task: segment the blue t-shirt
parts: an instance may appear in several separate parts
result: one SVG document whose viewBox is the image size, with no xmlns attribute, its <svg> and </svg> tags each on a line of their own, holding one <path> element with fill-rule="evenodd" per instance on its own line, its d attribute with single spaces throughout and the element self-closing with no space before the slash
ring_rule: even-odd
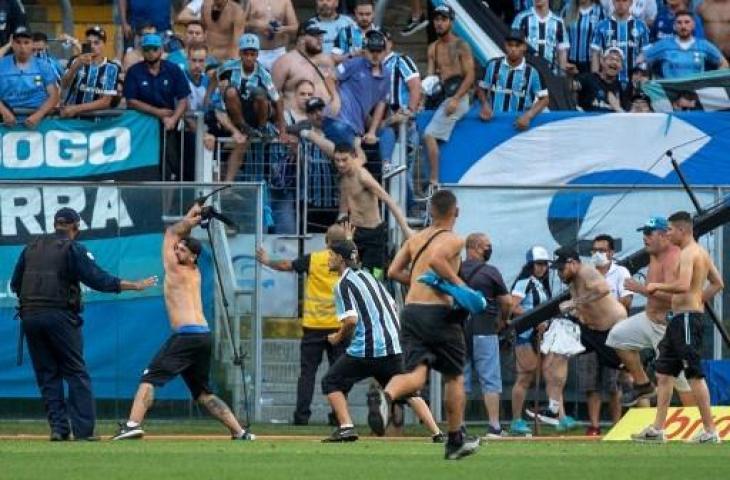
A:
<svg viewBox="0 0 730 480">
<path fill-rule="evenodd" d="M 163 32 L 171 29 L 171 20 L 170 16 L 171 10 L 171 0 L 127 0 L 127 19 L 129 23 L 135 31 L 141 26 L 147 23 L 154 24 L 158 32 Z"/>
<path fill-rule="evenodd" d="M 174 64 L 165 60 L 161 60 L 159 73 L 156 77 L 151 74 L 145 62 L 141 62 L 131 66 L 126 75 L 123 93 L 127 100 L 135 99 L 159 108 L 174 109 L 177 101 L 186 98 L 191 92 L 186 78 L 181 69 Z"/>
<path fill-rule="evenodd" d="M 674 79 L 704 73 L 708 64 L 716 69 L 722 61 L 723 55 L 717 47 L 705 39 L 696 39 L 681 46 L 678 37 L 672 37 L 663 39 L 648 46 L 644 51 L 644 56 L 648 64 L 658 66 L 662 78 L 669 79 Z"/>
<path fill-rule="evenodd" d="M 311 18 L 317 21 L 318 27 L 325 31 L 323 38 L 323 53 L 331 54 L 340 31 L 344 28 L 352 25 L 356 25 L 353 19 L 346 15 L 338 15 L 333 19 L 321 19 L 318 15 Z"/>
<path fill-rule="evenodd" d="M 9 55 L 0 59 L 0 99 L 10 108 L 24 108 L 37 109 L 48 99 L 47 86 L 52 85 L 57 85 L 57 75 L 48 61 L 32 56 L 22 68 L 18 68 L 14 55 Z"/>
<path fill-rule="evenodd" d="M 390 70 L 384 66 L 381 76 L 373 76 L 371 63 L 366 58 L 355 58 L 340 64 L 337 68 L 338 89 L 341 97 L 341 107 L 339 113 L 335 118 L 349 125 L 359 136 L 365 132 L 365 118 L 378 103 L 388 100 L 390 81 Z"/>
<path fill-rule="evenodd" d="M 676 16 L 670 9 L 663 5 L 660 9 L 650 31 L 650 37 L 651 41 L 656 41 L 668 37 L 674 36 L 674 23 Z M 705 38 L 705 36 L 702 19 L 694 12 L 693 17 L 695 24 L 693 35 L 696 38 Z"/>
</svg>

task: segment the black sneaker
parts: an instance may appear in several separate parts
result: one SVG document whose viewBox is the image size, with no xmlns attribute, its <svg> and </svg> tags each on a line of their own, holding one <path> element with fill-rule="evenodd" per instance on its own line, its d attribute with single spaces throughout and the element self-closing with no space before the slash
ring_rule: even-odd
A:
<svg viewBox="0 0 730 480">
<path fill-rule="evenodd" d="M 119 425 L 120 427 L 117 434 L 111 438 L 113 440 L 136 439 L 141 439 L 144 435 L 144 431 L 140 425 L 133 427 L 128 426 L 126 422 L 120 422 Z"/>
<path fill-rule="evenodd" d="M 445 447 L 445 460 L 457 460 L 475 453 L 478 449 L 480 442 L 479 437 L 464 437 L 462 444 L 458 445 L 447 443 Z"/>
<path fill-rule="evenodd" d="M 500 427 L 496 428 L 488 424 L 486 433 L 484 438 L 491 438 L 493 439 L 507 437 L 508 435 L 506 431 Z"/>
<path fill-rule="evenodd" d="M 443 432 L 439 432 L 431 436 L 432 443 L 439 444 L 443 444 L 446 440 L 446 436 Z"/>
<path fill-rule="evenodd" d="M 330 436 L 321 441 L 325 443 L 344 442 L 352 442 L 357 441 L 359 437 L 354 428 L 355 427 L 339 427 L 334 430 Z"/>
<path fill-rule="evenodd" d="M 636 384 L 630 389 L 624 392 L 622 396 L 622 405 L 626 407 L 631 407 L 636 405 L 640 400 L 652 398 L 656 396 L 656 390 L 653 384 L 649 383 L 640 385 Z"/>
<path fill-rule="evenodd" d="M 368 425 L 375 434 L 379 436 L 383 436 L 389 419 L 390 405 L 384 391 L 374 386 L 367 392 L 368 417 Z"/>
<path fill-rule="evenodd" d="M 235 441 L 252 441 L 256 439 L 256 436 L 253 434 L 248 430 L 244 430 L 244 431 L 241 435 L 237 436 L 232 436 L 231 439 Z"/>
<path fill-rule="evenodd" d="M 549 425 L 556 426 L 559 424 L 559 416 L 558 412 L 552 412 L 549 408 L 545 407 L 546 408 L 539 409 L 536 413 L 532 410 L 528 408 L 524 410 L 526 414 L 529 418 L 533 419 L 537 416 L 538 421 Z"/>
<path fill-rule="evenodd" d="M 422 14 L 420 18 L 416 19 L 411 18 L 408 24 L 403 28 L 400 31 L 401 36 L 407 37 L 427 27 L 429 22 L 425 14 Z"/>
<path fill-rule="evenodd" d="M 55 431 L 50 434 L 49 440 L 53 442 L 64 441 L 68 441 L 70 437 L 70 433 L 65 433 L 55 432 Z"/>
</svg>

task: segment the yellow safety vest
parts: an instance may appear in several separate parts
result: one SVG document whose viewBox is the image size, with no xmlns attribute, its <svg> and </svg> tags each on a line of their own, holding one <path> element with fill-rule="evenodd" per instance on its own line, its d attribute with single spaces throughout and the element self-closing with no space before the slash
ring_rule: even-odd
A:
<svg viewBox="0 0 730 480">
<path fill-rule="evenodd" d="M 316 329 L 339 329 L 340 323 L 336 317 L 334 302 L 334 288 L 339 278 L 338 272 L 330 272 L 328 265 L 329 254 L 327 249 L 311 253 L 309 269 L 306 280 L 303 306 L 302 327 Z"/>
</svg>

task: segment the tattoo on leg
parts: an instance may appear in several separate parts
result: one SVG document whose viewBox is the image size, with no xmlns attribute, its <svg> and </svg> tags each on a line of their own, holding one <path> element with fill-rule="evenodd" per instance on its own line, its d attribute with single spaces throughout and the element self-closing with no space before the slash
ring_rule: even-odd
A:
<svg viewBox="0 0 730 480">
<path fill-rule="evenodd" d="M 204 401 L 204 405 L 213 416 L 222 420 L 229 416 L 233 416 L 231 411 L 224 401 L 214 395 L 210 395 L 208 399 Z"/>
</svg>

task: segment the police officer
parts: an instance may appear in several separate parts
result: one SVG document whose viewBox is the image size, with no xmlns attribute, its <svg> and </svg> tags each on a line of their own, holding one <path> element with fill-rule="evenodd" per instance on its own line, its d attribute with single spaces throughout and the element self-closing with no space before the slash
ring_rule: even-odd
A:
<svg viewBox="0 0 730 480">
<path fill-rule="evenodd" d="M 18 259 L 11 282 L 11 288 L 19 299 L 19 311 L 38 385 L 44 402 L 51 431 L 50 441 L 69 440 L 69 415 L 73 435 L 76 440 L 94 440 L 95 408 L 89 375 L 83 358 L 81 328 L 81 298 L 80 281 L 94 290 L 119 293 L 124 290 L 142 290 L 156 284 L 156 276 L 134 282 L 119 279 L 102 270 L 95 262 L 93 256 L 85 247 L 74 240 L 79 234 L 80 215 L 72 209 L 62 207 L 54 216 L 55 233 L 39 237 L 26 246 Z M 64 397 L 63 379 L 68 384 L 68 403 Z"/>
</svg>

